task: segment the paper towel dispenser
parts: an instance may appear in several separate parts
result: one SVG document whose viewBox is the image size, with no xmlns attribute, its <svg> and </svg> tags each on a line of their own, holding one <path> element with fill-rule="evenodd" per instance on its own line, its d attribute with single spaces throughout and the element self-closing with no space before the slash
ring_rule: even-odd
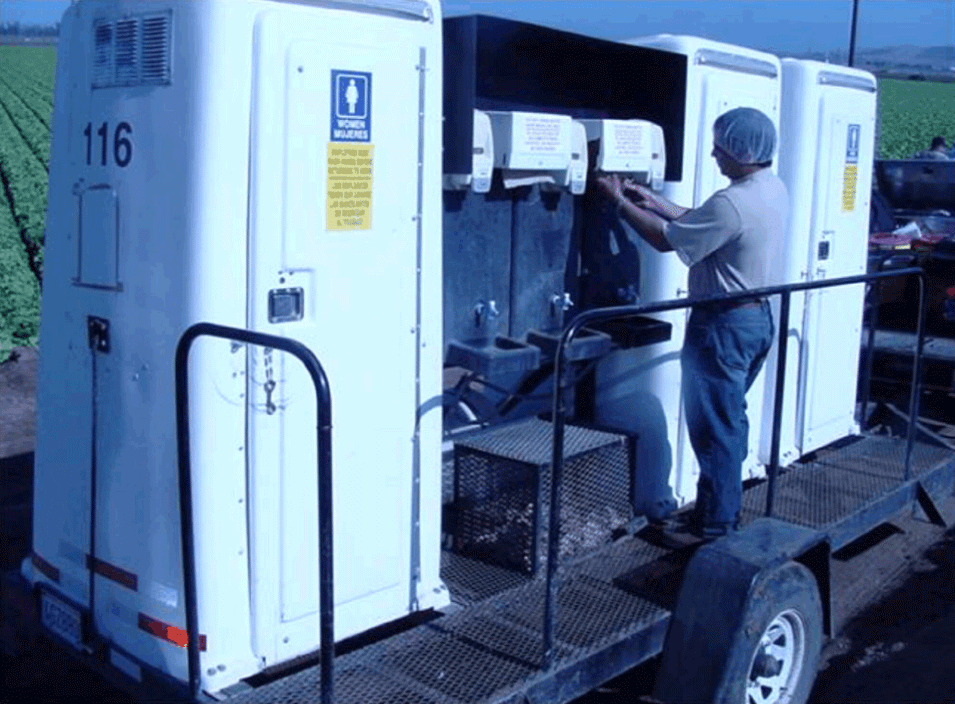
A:
<svg viewBox="0 0 955 704">
<path fill-rule="evenodd" d="M 473 132 L 471 160 L 471 173 L 463 174 L 445 174 L 443 178 L 443 186 L 445 190 L 465 190 L 469 187 L 476 193 L 486 193 L 490 190 L 494 165 L 494 146 L 491 129 L 491 122 L 489 116 L 483 111 L 473 110 Z"/>
<path fill-rule="evenodd" d="M 536 170 L 565 171 L 570 162 L 571 121 L 570 116 L 527 112 L 487 111 L 491 123 L 495 152 L 495 166 L 506 169 L 519 170 Z"/>
<path fill-rule="evenodd" d="M 571 163 L 572 119 L 566 115 L 511 111 L 488 111 L 494 147 L 494 165 L 502 170 L 502 179 L 506 189 L 538 183 L 562 186 Z"/>
<path fill-rule="evenodd" d="M 573 195 L 581 195 L 585 191 L 589 161 L 587 136 L 585 126 L 576 120 L 571 122 L 571 149 L 569 165 L 562 177 L 558 174 L 554 174 L 557 183 L 550 184 L 542 183 L 541 188 L 548 191 L 555 191 L 565 189 L 569 190 Z"/>
<path fill-rule="evenodd" d="M 630 174 L 635 180 L 651 186 L 656 191 L 662 187 L 666 162 L 663 130 L 659 125 L 643 120 L 586 119 L 580 121 L 585 128 L 588 141 L 599 140 L 600 144 L 596 157 L 595 169 L 599 171 Z"/>
</svg>

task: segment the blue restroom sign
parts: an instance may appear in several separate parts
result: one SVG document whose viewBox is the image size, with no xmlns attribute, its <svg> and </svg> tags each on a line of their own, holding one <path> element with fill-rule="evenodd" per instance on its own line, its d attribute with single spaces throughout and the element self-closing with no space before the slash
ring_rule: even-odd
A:
<svg viewBox="0 0 955 704">
<path fill-rule="evenodd" d="M 368 72 L 341 70 L 331 70 L 331 129 L 330 140 L 334 142 L 371 142 L 371 132 L 372 73 Z"/>
</svg>

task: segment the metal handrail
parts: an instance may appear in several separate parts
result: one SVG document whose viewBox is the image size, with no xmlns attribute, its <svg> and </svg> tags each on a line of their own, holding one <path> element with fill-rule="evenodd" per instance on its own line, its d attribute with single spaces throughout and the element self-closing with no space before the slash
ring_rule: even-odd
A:
<svg viewBox="0 0 955 704">
<path fill-rule="evenodd" d="M 321 685 L 321 704 L 331 704 L 334 698 L 333 666 L 334 648 L 333 563 L 331 445 L 331 396 L 327 376 L 313 352 L 300 342 L 278 336 L 208 323 L 197 323 L 186 329 L 177 344 L 175 362 L 177 435 L 179 471 L 179 489 L 187 639 L 189 688 L 192 697 L 197 700 L 199 693 L 199 640 L 193 511 L 189 432 L 187 368 L 188 354 L 193 341 L 200 336 L 209 336 L 277 349 L 291 354 L 301 361 L 311 376 L 316 391 L 317 413 L 318 475 L 320 651 Z"/>
<path fill-rule="evenodd" d="M 553 435 L 545 599 L 542 668 L 547 671 L 553 666 L 558 583 L 555 579 L 558 559 L 558 540 L 561 486 L 563 469 L 564 428 L 566 412 L 564 389 L 565 351 L 581 328 L 595 322 L 680 309 L 702 304 L 717 303 L 779 295 L 781 299 L 777 357 L 776 383 L 770 465 L 767 471 L 768 481 L 766 515 L 771 516 L 774 502 L 781 429 L 782 402 L 785 378 L 790 299 L 791 293 L 867 282 L 885 278 L 916 275 L 919 282 L 919 309 L 916 346 L 910 398 L 910 413 L 905 456 L 905 481 L 911 478 L 911 459 L 919 399 L 917 384 L 919 377 L 925 325 L 925 272 L 919 267 L 907 268 L 811 282 L 786 284 L 709 297 L 692 299 L 686 298 L 647 304 L 598 308 L 580 313 L 565 327 L 557 346 L 554 363 L 554 389 L 552 413 Z"/>
</svg>

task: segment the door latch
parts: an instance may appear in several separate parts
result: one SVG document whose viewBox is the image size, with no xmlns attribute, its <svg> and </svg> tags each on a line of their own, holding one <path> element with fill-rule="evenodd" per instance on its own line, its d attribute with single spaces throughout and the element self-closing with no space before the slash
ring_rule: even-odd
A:
<svg viewBox="0 0 955 704">
<path fill-rule="evenodd" d="M 88 344 L 91 349 L 106 354 L 110 352 L 109 320 L 93 316 L 88 316 Z"/>
</svg>

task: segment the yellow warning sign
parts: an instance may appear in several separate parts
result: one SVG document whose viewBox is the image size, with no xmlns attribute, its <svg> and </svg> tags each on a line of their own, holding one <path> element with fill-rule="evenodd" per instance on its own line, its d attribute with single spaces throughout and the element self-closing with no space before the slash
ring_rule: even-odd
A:
<svg viewBox="0 0 955 704">
<path fill-rule="evenodd" d="M 330 142 L 328 146 L 327 209 L 327 231 L 365 230 L 371 229 L 371 212 L 373 173 L 373 144 Z"/>
<path fill-rule="evenodd" d="M 844 170 L 842 197 L 842 212 L 852 212 L 855 208 L 857 184 L 858 168 L 856 164 L 846 164 Z"/>
</svg>

